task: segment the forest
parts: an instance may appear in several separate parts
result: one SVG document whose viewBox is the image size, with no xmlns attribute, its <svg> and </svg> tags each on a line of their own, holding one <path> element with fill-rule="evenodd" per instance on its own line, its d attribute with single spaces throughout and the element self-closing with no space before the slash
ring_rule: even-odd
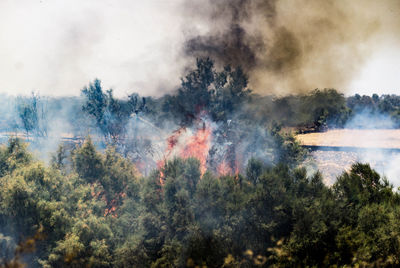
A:
<svg viewBox="0 0 400 268">
<path fill-rule="evenodd" d="M 247 267 L 275 267 L 348 265 L 375 266 L 395 266 L 399 265 L 400 232 L 398 221 L 400 214 L 400 197 L 397 191 L 366 164 L 355 164 L 350 171 L 340 176 L 332 187 L 325 186 L 319 173 L 308 177 L 304 168 L 291 168 L 283 163 L 268 166 L 255 159 L 248 162 L 245 174 L 218 176 L 209 172 L 201 175 L 199 161 L 193 158 L 183 159 L 177 158 L 167 162 L 161 171 L 156 170 L 148 177 L 139 176 L 135 166 L 110 147 L 103 153 L 97 151 L 90 139 L 70 152 L 60 149 L 54 156 L 49 167 L 35 159 L 18 139 L 13 139 L 0 150 L 1 175 L 0 210 L 1 232 L 0 242 L 4 267 L 15 267 L 27 263 L 32 267 Z M 160 172 L 164 174 L 164 182 L 160 182 Z"/>
<path fill-rule="evenodd" d="M 323 131 L 330 128 L 343 128 L 358 115 L 362 113 L 372 117 L 377 116 L 385 116 L 393 122 L 392 127 L 398 128 L 400 124 L 400 96 L 394 95 L 361 95 L 345 96 L 333 88 L 315 89 L 308 92 L 283 96 L 269 95 L 260 95 L 249 88 L 248 78 L 241 68 L 233 68 L 228 65 L 221 70 L 217 70 L 210 58 L 197 59 L 196 67 L 188 72 L 186 76 L 182 78 L 181 86 L 172 93 L 159 97 L 143 96 L 133 93 L 124 98 L 115 98 L 112 89 L 104 90 L 100 80 L 96 79 L 82 90 L 81 96 L 57 97 L 40 96 L 39 92 L 32 92 L 32 96 L 20 96 L 16 97 L 2 94 L 0 100 L 0 112 L 4 115 L 0 120 L 0 131 L 7 132 L 23 132 L 35 136 L 47 136 L 62 124 L 62 130 L 76 136 L 84 136 L 88 134 L 87 129 L 91 129 L 92 134 L 102 134 L 115 141 L 123 136 L 131 117 L 135 114 L 145 118 L 159 128 L 165 128 L 166 124 L 171 122 L 179 126 L 191 124 L 201 110 L 209 114 L 213 121 L 220 122 L 231 120 L 243 120 L 255 122 L 264 126 L 274 124 L 284 127 L 293 127 L 313 131 Z"/>
<path fill-rule="evenodd" d="M 308 153 L 285 128 L 294 128 L 300 131 L 322 131 L 328 128 L 346 127 L 359 113 L 388 116 L 398 127 L 400 111 L 400 97 L 391 95 L 355 96 L 347 97 L 333 89 L 317 89 L 305 94 L 286 96 L 261 96 L 251 90 L 247 76 L 242 69 L 226 66 L 221 69 L 215 67 L 211 59 L 197 59 L 196 66 L 181 79 L 181 86 L 173 93 L 157 98 L 132 94 L 123 99 L 115 97 L 112 90 L 104 90 L 98 78 L 83 88 L 81 97 L 46 98 L 35 93 L 30 97 L 3 96 L 1 131 L 11 133 L 0 149 L 0 267 L 140 267 L 301 267 L 352 266 L 375 267 L 400 265 L 400 192 L 367 164 L 358 163 L 338 177 L 332 186 L 325 186 L 320 172 L 311 173 L 302 165 Z M 7 108 L 15 113 L 6 113 Z"/>
</svg>

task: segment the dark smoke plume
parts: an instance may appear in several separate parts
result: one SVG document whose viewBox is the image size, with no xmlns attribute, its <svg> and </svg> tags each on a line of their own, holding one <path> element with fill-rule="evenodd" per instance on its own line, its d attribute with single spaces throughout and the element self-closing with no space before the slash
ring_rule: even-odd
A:
<svg viewBox="0 0 400 268">
<path fill-rule="evenodd" d="M 212 21 L 218 21 L 218 25 L 222 24 L 223 28 L 204 36 L 197 36 L 192 38 L 187 41 L 185 49 L 188 55 L 193 55 L 200 57 L 210 56 L 218 62 L 225 64 L 227 63 L 235 66 L 240 65 L 245 69 L 250 70 L 258 65 L 259 60 L 257 51 L 261 51 L 265 49 L 263 41 L 260 36 L 250 36 L 241 24 L 252 16 L 251 2 L 246 0 L 234 0 L 232 1 L 218 1 L 208 3 L 214 7 L 210 12 L 208 19 Z"/>
<path fill-rule="evenodd" d="M 211 57 L 220 65 L 242 66 L 250 75 L 251 86 L 258 92 L 284 94 L 311 90 L 314 87 L 334 87 L 344 90 L 360 69 L 372 50 L 379 45 L 374 41 L 387 39 L 390 34 L 397 31 L 398 20 L 388 19 L 384 17 L 394 17 L 389 14 L 393 9 L 398 10 L 399 3 L 391 0 L 383 1 L 380 5 L 373 1 L 315 0 L 292 1 L 284 0 L 223 0 L 209 1 L 187 1 L 185 11 L 190 19 L 188 34 L 184 49 L 187 56 L 194 57 Z"/>
</svg>

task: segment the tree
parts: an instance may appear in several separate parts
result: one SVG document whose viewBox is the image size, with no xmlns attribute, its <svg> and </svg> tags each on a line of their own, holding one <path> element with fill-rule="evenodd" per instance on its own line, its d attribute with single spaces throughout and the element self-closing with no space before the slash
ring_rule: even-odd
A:
<svg viewBox="0 0 400 268">
<path fill-rule="evenodd" d="M 82 88 L 82 93 L 86 98 L 86 102 L 82 108 L 86 112 L 90 115 L 94 117 L 97 125 L 103 133 L 106 131 L 105 126 L 105 120 L 104 116 L 107 106 L 107 95 L 103 91 L 101 85 L 101 81 L 95 78 L 94 82 L 89 84 L 89 87 Z"/>
<path fill-rule="evenodd" d="M 100 154 L 96 150 L 94 145 L 89 137 L 80 148 L 77 148 L 73 153 L 73 161 L 76 172 L 80 175 L 81 178 L 90 183 L 93 183 L 103 176 L 104 172 L 103 160 Z"/>
<path fill-rule="evenodd" d="M 307 96 L 304 97 L 303 108 L 308 114 L 312 116 L 313 122 L 317 128 L 323 128 L 329 125 L 336 127 L 340 127 L 344 125 L 350 114 L 350 110 L 346 106 L 346 102 L 344 96 L 340 93 L 333 89 L 326 89 L 322 90 L 316 89 L 311 93 Z"/>
<path fill-rule="evenodd" d="M 44 136 L 47 134 L 46 117 L 46 112 L 40 99 L 39 95 L 32 93 L 32 96 L 29 98 L 25 98 L 19 97 L 17 105 L 17 111 L 22 124 L 23 129 L 25 130 L 27 137 L 30 132 L 40 136 Z"/>
<path fill-rule="evenodd" d="M 213 60 L 207 58 L 196 60 L 196 69 L 190 71 L 185 77 L 181 79 L 181 85 L 176 95 L 168 96 L 165 98 L 162 109 L 164 113 L 171 113 L 177 122 L 182 125 L 189 125 L 199 116 L 201 112 L 205 112 L 218 122 L 228 120 L 234 111 L 238 110 L 245 101 L 251 91 L 247 88 L 248 84 L 248 79 L 246 75 L 240 67 L 233 69 L 229 66 L 225 66 L 223 70 L 219 72 L 215 69 Z"/>
<path fill-rule="evenodd" d="M 112 89 L 110 89 L 106 92 L 103 92 L 101 85 L 101 81 L 95 78 L 94 82 L 89 84 L 89 86 L 82 89 L 82 93 L 86 99 L 86 101 L 82 108 L 84 112 L 85 112 L 95 119 L 96 125 L 100 130 L 106 141 L 111 141 L 114 145 L 122 141 L 126 130 L 125 128 L 130 118 L 133 113 L 137 114 L 145 110 L 146 101 L 143 97 L 141 100 L 137 94 L 133 94 L 128 97 L 128 100 L 122 100 L 114 98 Z"/>
</svg>

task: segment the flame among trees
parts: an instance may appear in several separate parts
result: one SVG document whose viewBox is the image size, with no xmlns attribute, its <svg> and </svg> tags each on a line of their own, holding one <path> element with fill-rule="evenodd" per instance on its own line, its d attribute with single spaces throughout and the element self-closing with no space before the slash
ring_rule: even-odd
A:
<svg viewBox="0 0 400 268">
<path fill-rule="evenodd" d="M 1 265 L 29 263 L 46 267 L 86 266 L 99 267 L 156 266 L 195 267 L 201 265 L 216 267 L 230 267 L 362 265 L 387 266 L 399 265 L 400 231 L 398 224 L 400 197 L 390 184 L 367 165 L 357 164 L 347 173 L 343 174 L 331 188 L 325 186 L 319 173 L 307 177 L 305 169 L 289 168 L 286 164 L 266 165 L 255 159 L 249 161 L 245 174 L 216 177 L 209 172 L 201 173 L 199 160 L 193 158 L 168 160 L 164 166 L 165 185 L 159 185 L 157 170 L 147 177 L 139 178 L 132 164 L 110 147 L 104 154 L 96 150 L 90 140 L 75 148 L 62 150 L 66 155 L 58 159 L 59 153 L 48 167 L 34 159 L 19 140 L 12 139 L 7 146 L 0 147 L 0 209 L 1 233 L 0 237 Z M 21 245 L 35 245 L 35 251 L 21 251 Z"/>
<path fill-rule="evenodd" d="M 8 145 L 0 147 L 0 251 L 2 266 L 8 265 L 13 259 L 16 245 L 28 241 L 39 231 L 44 240 L 35 241 L 36 252 L 26 253 L 21 260 L 37 266 L 52 267 L 141 267 L 194 267 L 204 265 L 213 267 L 310 266 L 341 266 L 348 265 L 399 266 L 400 230 L 398 225 L 400 198 L 398 192 L 367 165 L 357 164 L 348 172 L 343 174 L 332 187 L 325 186 L 319 173 L 307 177 L 306 170 L 298 167 L 305 153 L 293 137 L 281 134 L 281 124 L 290 125 L 296 122 L 316 124 L 320 122 L 342 124 L 350 114 L 344 96 L 333 90 L 317 90 L 305 96 L 290 96 L 276 99 L 255 95 L 247 88 L 247 79 L 240 68 L 234 69 L 228 66 L 217 72 L 210 59 L 197 60 L 196 68 L 183 78 L 181 88 L 174 94 L 157 99 L 134 96 L 121 100 L 114 98 L 112 91 L 103 92 L 98 79 L 83 90 L 83 111 L 90 116 L 108 145 L 105 151 L 98 151 L 90 139 L 70 147 L 61 147 L 53 156 L 49 166 L 35 159 L 19 139 L 10 139 Z M 141 176 L 130 158 L 122 156 L 128 146 L 127 138 L 131 138 L 142 163 L 146 160 L 140 143 L 139 122 L 143 122 L 158 134 L 166 130 L 168 121 L 174 121 L 176 128 L 166 133 L 163 139 L 165 156 L 158 168 L 146 176 Z M 395 97 L 383 101 L 395 110 Z M 133 116 L 133 137 L 127 134 Z M 373 106 L 378 109 L 379 98 L 374 97 Z M 366 98 L 350 99 L 357 104 Z"/>
<path fill-rule="evenodd" d="M 334 89 L 314 90 L 308 94 L 279 97 L 273 96 L 259 96 L 249 89 L 247 76 L 241 69 L 228 66 L 216 68 L 212 59 L 197 59 L 195 67 L 182 78 L 181 85 L 174 93 L 157 98 L 148 97 L 144 98 L 134 94 L 122 99 L 114 97 L 112 89 L 104 91 L 99 80 L 95 80 L 82 90 L 82 98 L 39 98 L 38 94 L 28 98 L 21 97 L 17 103 L 17 113 L 20 120 L 8 119 L 19 123 L 17 127 L 34 136 L 44 136 L 66 125 L 65 130 L 67 135 L 81 140 L 90 132 L 96 140 L 102 139 L 104 148 L 108 143 L 116 146 L 116 150 L 135 163 L 142 173 L 148 174 L 163 161 L 177 157 L 198 156 L 205 167 L 215 172 L 221 171 L 233 173 L 244 170 L 245 164 L 250 158 L 255 157 L 274 163 L 279 162 L 279 158 L 275 143 L 281 142 L 276 130 L 281 127 L 299 127 L 306 131 L 321 130 L 331 127 L 342 127 L 354 117 L 354 111 L 358 111 L 365 106 L 373 113 L 388 113 L 392 118 L 396 118 L 399 111 L 398 100 L 395 96 L 375 96 L 371 98 L 364 96 L 345 97 Z M 207 157 L 201 157 L 193 150 L 184 150 L 184 143 L 188 141 L 187 135 L 191 134 L 195 140 L 198 132 L 200 136 L 203 123 L 211 126 L 210 143 Z M 286 137 L 284 143 L 290 143 L 294 150 L 299 150 L 291 137 Z M 187 130 L 183 135 L 175 135 L 181 130 Z M 174 150 L 168 149 L 173 144 Z M 56 140 L 61 137 L 51 137 Z"/>
<path fill-rule="evenodd" d="M 146 135 L 151 136 L 150 132 L 171 132 L 159 134 L 166 140 L 160 153 L 162 157 L 156 161 L 159 168 L 168 160 L 178 156 L 184 158 L 195 157 L 200 160 L 202 174 L 208 169 L 217 172 L 225 165 L 224 172 L 236 173 L 243 168 L 244 163 L 253 156 L 264 158 L 265 162 L 274 162 L 277 152 L 266 154 L 262 152 L 272 148 L 276 138 L 273 130 L 259 131 L 260 128 L 271 129 L 269 125 L 264 123 L 258 118 L 249 118 L 253 115 L 247 110 L 253 96 L 248 86 L 248 79 L 240 67 L 236 68 L 225 66 L 221 71 L 217 71 L 212 60 L 208 59 L 197 59 L 195 70 L 191 70 L 182 80 L 181 86 L 174 95 L 167 95 L 159 99 L 143 98 L 138 106 L 138 98 L 129 96 L 128 100 L 116 101 L 112 96 L 112 91 L 104 94 L 99 81 L 97 80 L 82 91 L 86 99 L 83 109 L 96 120 L 98 128 L 104 133 L 111 133 L 115 144 L 125 146 L 125 140 L 121 139 L 129 117 L 135 107 L 140 116 L 135 118 L 147 117 L 143 122 L 155 122 L 149 126 L 153 130 L 140 133 L 141 129 L 133 128 L 135 132 L 133 137 Z M 111 121 L 104 120 L 106 111 L 115 115 Z M 172 131 L 165 126 L 172 123 L 178 128 Z M 259 136 L 256 144 L 252 142 L 254 136 Z M 109 107 L 112 103 L 117 103 L 113 109 Z M 111 122 L 118 122 L 118 127 Z M 153 141 L 149 139 L 149 145 Z M 142 150 L 138 147 L 137 152 Z"/>
</svg>

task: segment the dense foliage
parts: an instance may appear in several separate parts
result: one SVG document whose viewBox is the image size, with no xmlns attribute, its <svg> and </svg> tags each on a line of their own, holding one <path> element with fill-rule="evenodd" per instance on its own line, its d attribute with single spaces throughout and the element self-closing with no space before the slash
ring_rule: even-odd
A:
<svg viewBox="0 0 400 268">
<path fill-rule="evenodd" d="M 345 96 L 333 89 L 317 89 L 307 94 L 281 97 L 258 95 L 249 88 L 247 76 L 241 69 L 227 66 L 218 71 L 211 59 L 197 59 L 195 68 L 182 78 L 180 87 L 172 94 L 156 98 L 131 95 L 124 99 L 114 97 L 112 89 L 104 91 L 99 80 L 95 80 L 82 90 L 82 97 L 44 98 L 34 94 L 29 98 L 1 96 L 0 111 L 16 110 L 14 115 L 5 112 L 0 124 L 2 132 L 24 132 L 32 147 L 43 153 L 62 136 L 64 142 L 52 156 L 48 165 L 38 160 L 18 138 L 12 138 L 0 148 L 0 265 L 14 268 L 27 262 L 31 267 L 203 267 L 392 266 L 400 266 L 400 229 L 397 223 L 400 218 L 400 193 L 366 164 L 355 164 L 350 171 L 341 175 L 332 187 L 326 186 L 320 173 L 309 174 L 299 166 L 307 155 L 292 134 L 285 134 L 284 127 L 295 127 L 301 131 L 317 131 L 332 127 L 357 126 L 363 115 L 377 115 L 387 117 L 395 126 L 400 113 L 399 96 Z M 162 143 L 168 141 L 170 146 L 177 142 L 169 136 L 186 128 L 203 134 L 208 127 L 212 137 L 205 164 L 194 158 L 170 158 L 158 163 L 155 155 L 163 150 Z M 219 172 L 217 165 L 227 163 L 228 172 Z M 84 139 L 89 133 L 93 138 Z"/>
<path fill-rule="evenodd" d="M 400 197 L 398 192 L 367 165 L 355 164 L 349 172 L 343 174 L 331 188 L 325 186 L 319 173 L 307 177 L 304 169 L 290 168 L 283 164 L 268 166 L 255 159 L 249 161 L 245 174 L 217 177 L 208 171 L 202 176 L 199 170 L 199 161 L 195 159 L 177 159 L 167 162 L 162 169 L 165 179 L 161 182 L 159 170 L 147 177 L 140 176 L 133 166 L 110 147 L 103 153 L 97 151 L 90 139 L 71 150 L 62 147 L 54 156 L 51 165 L 47 167 L 31 155 L 19 140 L 11 139 L 8 144 L 0 148 L 0 220 L 1 224 L 0 247 L 3 262 L 9 264 L 28 263 L 32 266 L 57 267 L 189 267 L 201 266 L 214 267 L 311 266 L 350 265 L 385 266 L 399 265 L 400 233 L 398 222 L 400 215 Z"/>
</svg>

